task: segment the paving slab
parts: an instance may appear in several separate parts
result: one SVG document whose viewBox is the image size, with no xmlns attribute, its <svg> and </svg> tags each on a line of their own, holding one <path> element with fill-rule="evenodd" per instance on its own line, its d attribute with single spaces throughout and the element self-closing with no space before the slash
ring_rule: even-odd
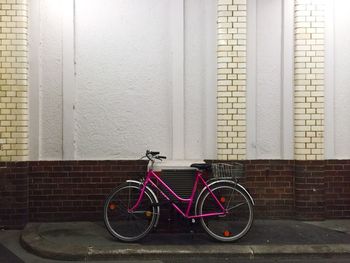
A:
<svg viewBox="0 0 350 263">
<path fill-rule="evenodd" d="M 213 256 L 217 255 L 238 256 L 271 255 L 304 254 L 350 254 L 350 235 L 345 231 L 334 230 L 326 227 L 293 220 L 256 220 L 250 232 L 243 238 L 234 243 L 222 243 L 211 239 L 204 233 L 152 233 L 138 243 L 125 243 L 117 241 L 111 237 L 101 222 L 76 222 L 54 223 L 31 223 L 26 226 L 21 235 L 21 243 L 25 248 L 42 257 L 64 260 L 118 259 L 156 258 L 163 257 L 177 257 L 187 255 L 207 255 Z"/>
<path fill-rule="evenodd" d="M 333 220 L 317 221 L 308 221 L 304 223 L 328 229 L 331 229 L 336 231 L 345 233 L 350 234 L 350 220 L 334 219 Z"/>
</svg>

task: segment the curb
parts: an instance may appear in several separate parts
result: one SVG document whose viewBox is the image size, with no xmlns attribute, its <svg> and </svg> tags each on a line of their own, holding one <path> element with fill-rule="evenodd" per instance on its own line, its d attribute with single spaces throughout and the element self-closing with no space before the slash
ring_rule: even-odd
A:
<svg viewBox="0 0 350 263">
<path fill-rule="evenodd" d="M 20 236 L 20 244 L 26 249 L 34 254 L 44 258 L 64 260 L 81 260 L 85 259 L 88 254 L 88 250 L 87 247 L 81 246 L 77 246 L 67 245 L 63 246 L 60 244 L 56 244 L 46 239 L 39 234 L 40 223 L 31 223 L 26 225 L 22 232 Z"/>
<path fill-rule="evenodd" d="M 55 243 L 46 239 L 39 234 L 40 223 L 31 223 L 26 226 L 21 235 L 20 240 L 22 246 L 31 252 L 41 257 L 59 260 L 67 260 L 72 261 L 76 260 L 127 259 L 158 259 L 164 257 L 205 256 L 224 256 L 229 257 L 234 256 L 249 257 L 269 255 L 278 256 L 299 255 L 346 255 L 350 254 L 350 244 L 317 244 L 287 245 L 237 245 L 237 243 L 229 244 L 197 245 L 153 245 L 145 247 L 144 245 L 136 244 L 131 244 L 126 248 L 116 248 L 116 246 L 102 246 L 104 247 L 92 246 L 64 245 Z"/>
</svg>

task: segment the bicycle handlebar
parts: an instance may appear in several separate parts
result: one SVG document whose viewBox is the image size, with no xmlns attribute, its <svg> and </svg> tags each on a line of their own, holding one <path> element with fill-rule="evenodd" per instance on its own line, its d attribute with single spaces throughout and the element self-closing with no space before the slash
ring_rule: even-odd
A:
<svg viewBox="0 0 350 263">
<path fill-rule="evenodd" d="M 153 156 L 160 154 L 161 153 L 157 151 L 153 151 L 147 150 L 146 153 L 146 155 L 149 154 Z"/>
<path fill-rule="evenodd" d="M 156 151 L 153 151 L 147 150 L 145 156 L 145 158 L 146 156 L 149 160 L 154 161 L 154 159 L 163 160 L 161 159 L 165 159 L 168 157 L 164 156 L 159 156 L 160 152 Z"/>
</svg>

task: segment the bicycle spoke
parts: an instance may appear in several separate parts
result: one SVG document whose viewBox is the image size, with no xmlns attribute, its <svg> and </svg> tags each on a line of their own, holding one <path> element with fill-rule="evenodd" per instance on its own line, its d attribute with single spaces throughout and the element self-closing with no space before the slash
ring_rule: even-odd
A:
<svg viewBox="0 0 350 263">
<path fill-rule="evenodd" d="M 156 159 L 159 160 L 166 159 L 166 156 L 159 156 L 160 152 L 147 150 L 145 154 L 141 159 L 146 158 L 150 161 L 149 171 L 146 176 L 146 180 L 138 181 L 128 181 L 115 189 L 113 191 L 108 197 L 104 205 L 104 221 L 108 230 L 114 237 L 126 242 L 132 242 L 140 239 L 150 232 L 152 228 L 159 218 L 160 207 L 153 204 L 158 203 L 157 198 L 153 191 L 145 185 L 152 174 L 153 166 Z M 127 223 L 132 219 L 133 223 Z M 131 212 L 130 209 L 136 210 Z"/>
<path fill-rule="evenodd" d="M 141 232 L 142 231 L 137 222 L 139 221 L 135 221 L 134 224 L 135 226 L 136 224 L 136 228 L 140 231 L 137 232 Z"/>
<path fill-rule="evenodd" d="M 217 216 L 211 216 L 200 219 L 202 225 L 209 235 L 220 241 L 233 241 L 238 239 L 245 235 L 249 230 L 251 226 L 253 217 L 252 204 L 248 196 L 243 192 L 236 188 L 235 184 L 228 183 L 226 184 L 218 184 L 218 186 L 211 188 L 211 191 L 226 208 L 227 213 L 225 215 Z M 210 192 L 206 192 L 201 200 L 199 207 L 199 214 L 217 212 L 219 208 Z M 242 207 L 244 209 L 238 209 Z"/>
<path fill-rule="evenodd" d="M 114 193 L 111 194 L 105 205 L 104 216 L 106 226 L 110 233 L 117 238 L 126 241 L 134 241 L 139 239 L 146 235 L 152 228 L 159 213 L 155 213 L 157 208 L 153 207 L 153 200 L 149 194 L 145 192 L 135 211 L 130 212 L 131 205 L 134 206 L 138 200 L 141 193 L 139 186 L 127 185 L 116 189 Z M 109 204 L 115 202 L 115 209 L 109 209 Z M 152 209 L 148 209 L 149 206 Z"/>
<path fill-rule="evenodd" d="M 142 211 L 136 210 L 138 211 L 133 211 L 129 213 L 132 214 L 143 214 L 148 211 L 144 210 L 140 210 Z"/>
<path fill-rule="evenodd" d="M 243 205 L 246 205 L 244 203 L 240 203 L 230 208 L 227 208 L 228 212 L 229 211 L 233 209 L 237 208 Z"/>
<path fill-rule="evenodd" d="M 236 189 L 233 189 L 230 195 L 230 198 L 227 204 L 226 208 L 226 210 L 228 206 L 229 207 L 230 202 L 231 202 L 233 194 L 235 190 Z"/>
<path fill-rule="evenodd" d="M 126 205 L 125 205 L 121 202 L 117 202 L 117 206 L 118 205 L 120 209 L 125 210 L 127 211 L 128 209 Z"/>
</svg>

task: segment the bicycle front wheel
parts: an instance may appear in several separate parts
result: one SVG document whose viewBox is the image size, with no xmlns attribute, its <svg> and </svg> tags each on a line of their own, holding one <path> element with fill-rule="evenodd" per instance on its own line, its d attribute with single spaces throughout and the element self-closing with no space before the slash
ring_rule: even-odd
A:
<svg viewBox="0 0 350 263">
<path fill-rule="evenodd" d="M 158 216 L 158 212 L 155 205 L 154 206 L 155 201 L 150 193 L 146 190 L 138 207 L 134 211 L 130 212 L 129 211 L 136 203 L 140 195 L 141 190 L 139 185 L 125 184 L 116 188 L 108 197 L 104 206 L 104 222 L 109 232 L 116 238 L 125 242 L 134 242 L 146 236 L 152 229 L 156 221 L 156 217 Z"/>
<path fill-rule="evenodd" d="M 219 184 L 218 186 L 214 186 L 211 190 L 221 204 L 227 211 L 226 215 L 202 217 L 201 219 L 201 223 L 203 227 L 210 236 L 217 240 L 225 242 L 231 242 L 237 240 L 245 235 L 251 227 L 253 220 L 253 206 L 251 201 L 247 194 L 239 188 L 237 188 L 235 184 Z M 199 214 L 215 213 L 219 211 L 219 206 L 217 202 L 208 190 L 204 195 L 199 204 Z"/>
</svg>

